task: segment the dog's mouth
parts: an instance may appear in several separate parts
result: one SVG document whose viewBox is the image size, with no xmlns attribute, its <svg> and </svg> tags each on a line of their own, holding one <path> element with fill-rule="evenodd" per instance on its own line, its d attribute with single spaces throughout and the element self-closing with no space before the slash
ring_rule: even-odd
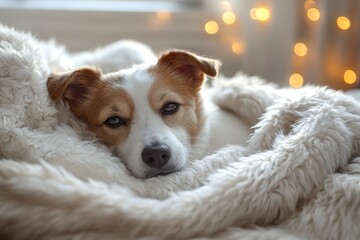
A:
<svg viewBox="0 0 360 240">
<path fill-rule="evenodd" d="M 162 170 L 154 169 L 145 174 L 144 179 L 146 179 L 158 176 L 162 176 L 177 172 L 181 170 L 181 168 L 177 169 L 167 170 Z"/>
</svg>

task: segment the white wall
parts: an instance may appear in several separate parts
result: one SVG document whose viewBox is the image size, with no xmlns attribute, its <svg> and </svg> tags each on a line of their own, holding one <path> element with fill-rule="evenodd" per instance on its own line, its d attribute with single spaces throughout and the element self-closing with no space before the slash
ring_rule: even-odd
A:
<svg viewBox="0 0 360 240">
<path fill-rule="evenodd" d="M 213 57 L 223 61 L 222 72 L 229 77 L 239 70 L 251 75 L 259 75 L 269 80 L 287 85 L 288 77 L 291 70 L 291 56 L 295 33 L 297 4 L 297 0 L 288 0 L 284 1 L 271 1 L 271 7 L 277 10 L 268 23 L 260 25 L 249 18 L 249 12 L 251 1 L 242 1 L 241 6 L 237 6 L 238 20 L 234 27 L 221 27 L 219 33 L 215 35 L 206 34 L 203 27 L 207 20 L 221 18 L 215 11 L 182 11 L 173 13 L 168 21 L 157 20 L 155 12 L 96 11 L 33 10 L 25 9 L 2 8 L 0 3 L 0 22 L 23 30 L 30 31 L 41 39 L 55 38 L 58 42 L 66 45 L 69 50 L 77 51 L 104 45 L 119 39 L 135 39 L 150 45 L 157 51 L 165 50 L 169 48 L 178 48 L 190 50 L 209 57 Z M 234 54 L 231 50 L 231 40 L 238 37 L 246 43 L 246 51 L 241 55 Z"/>
<path fill-rule="evenodd" d="M 157 19 L 155 12 L 140 12 L 82 11 L 62 11 L 46 10 L 12 9 L 0 8 L 0 22 L 23 30 L 30 31 L 40 39 L 54 38 L 60 43 L 65 44 L 70 51 L 77 51 L 104 45 L 119 39 L 135 39 L 148 44 L 158 51 L 165 50 L 169 48 L 179 48 L 194 51 L 200 54 L 219 59 L 223 61 L 222 73 L 227 76 L 231 76 L 238 71 L 243 71 L 249 74 L 262 76 L 268 79 L 281 83 L 286 83 L 287 70 L 289 66 L 288 53 L 282 49 L 285 42 L 289 42 L 293 34 L 286 34 L 279 41 L 275 39 L 285 28 L 289 28 L 287 32 L 291 31 L 291 23 L 274 28 L 282 16 L 278 14 L 272 21 L 272 27 L 264 27 L 263 32 L 254 31 L 254 23 L 248 17 L 248 13 L 240 14 L 241 31 L 248 33 L 244 36 L 244 41 L 253 44 L 247 44 L 247 51 L 241 56 L 234 54 L 231 49 L 231 43 L 227 42 L 227 37 L 231 35 L 228 29 L 220 29 L 219 34 L 213 35 L 206 34 L 203 27 L 206 21 L 219 17 L 216 13 L 203 11 L 189 11 L 173 13 L 168 21 L 161 21 Z M 287 10 L 280 14 L 290 14 Z M 266 34 L 273 30 L 273 34 Z M 249 24 L 244 24 L 245 19 Z"/>
</svg>

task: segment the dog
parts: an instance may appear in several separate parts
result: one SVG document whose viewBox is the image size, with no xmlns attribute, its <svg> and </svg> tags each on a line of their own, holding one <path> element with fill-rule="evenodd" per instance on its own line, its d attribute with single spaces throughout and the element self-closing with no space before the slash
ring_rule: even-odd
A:
<svg viewBox="0 0 360 240">
<path fill-rule="evenodd" d="M 220 66 L 220 61 L 203 57 L 187 51 L 177 50 L 171 50 L 160 55 L 158 60 L 140 64 L 111 73 L 103 74 L 100 69 L 91 67 L 81 67 L 71 72 L 59 74 L 51 74 L 48 79 L 47 86 L 50 98 L 56 102 L 63 101 L 79 121 L 85 122 L 87 126 L 96 136 L 99 141 L 107 146 L 113 154 L 120 158 L 135 177 L 142 178 L 148 178 L 163 174 L 167 174 L 181 170 L 191 159 L 199 159 L 229 144 L 236 144 L 245 145 L 250 133 L 250 127 L 239 118 L 226 111 L 221 110 L 212 103 L 208 91 L 201 90 L 206 77 L 216 77 Z"/>
</svg>

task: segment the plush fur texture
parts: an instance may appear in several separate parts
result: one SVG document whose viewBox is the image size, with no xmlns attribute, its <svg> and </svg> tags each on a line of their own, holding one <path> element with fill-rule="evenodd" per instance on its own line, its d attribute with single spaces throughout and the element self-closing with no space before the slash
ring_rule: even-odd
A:
<svg viewBox="0 0 360 240">
<path fill-rule="evenodd" d="M 256 127 L 248 147 L 233 146 L 223 149 L 214 155 L 193 162 L 181 172 L 144 180 L 132 178 L 119 159 L 111 156 L 105 147 L 95 142 L 92 134 L 86 131 L 84 126 L 64 116 L 57 116 L 57 112 L 46 91 L 46 80 L 51 69 L 65 67 L 58 61 L 72 57 L 54 43 L 39 42 L 29 35 L 1 26 L 0 32 L 0 239 L 186 239 L 190 238 L 207 239 L 360 239 L 360 158 L 358 158 L 360 143 L 360 104 L 353 99 L 333 90 L 316 87 L 305 87 L 300 90 L 280 89 L 255 78 L 238 75 L 231 79 L 223 79 L 213 82 L 213 99 L 219 106 L 232 112 Z M 57 62 L 50 52 L 62 53 Z"/>
</svg>

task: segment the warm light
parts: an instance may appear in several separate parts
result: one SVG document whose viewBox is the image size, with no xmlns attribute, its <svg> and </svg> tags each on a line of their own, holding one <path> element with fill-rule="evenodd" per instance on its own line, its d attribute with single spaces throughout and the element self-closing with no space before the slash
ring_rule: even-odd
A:
<svg viewBox="0 0 360 240">
<path fill-rule="evenodd" d="M 244 52 L 245 48 L 245 47 L 244 43 L 239 41 L 235 41 L 234 43 L 233 41 L 232 47 L 232 51 L 236 54 L 242 54 Z"/>
<path fill-rule="evenodd" d="M 349 28 L 351 24 L 350 20 L 347 17 L 341 16 L 337 18 L 337 24 L 340 29 L 345 30 L 349 29 Z"/>
<path fill-rule="evenodd" d="M 344 82 L 348 84 L 352 84 L 356 82 L 357 77 L 355 72 L 351 70 L 346 70 L 344 74 Z"/>
<path fill-rule="evenodd" d="M 218 23 L 215 21 L 208 21 L 205 25 L 205 31 L 209 34 L 216 34 L 218 32 L 219 28 Z"/>
<path fill-rule="evenodd" d="M 256 11 L 257 13 L 257 8 L 252 8 L 250 11 L 250 16 L 253 20 L 257 20 Z"/>
<path fill-rule="evenodd" d="M 222 7 L 225 11 L 230 11 L 231 9 L 231 4 L 227 1 L 223 1 L 220 3 Z"/>
<path fill-rule="evenodd" d="M 316 8 L 310 8 L 307 12 L 307 14 L 308 18 L 312 21 L 318 21 L 320 17 L 320 13 L 318 9 Z"/>
<path fill-rule="evenodd" d="M 301 74 L 295 73 L 291 75 L 289 79 L 289 83 L 291 87 L 296 88 L 300 88 L 303 84 L 303 78 Z"/>
<path fill-rule="evenodd" d="M 159 20 L 166 21 L 170 19 L 171 17 L 171 13 L 167 11 L 158 11 L 156 14 L 156 16 Z"/>
<path fill-rule="evenodd" d="M 235 14 L 231 11 L 228 11 L 224 13 L 222 17 L 225 24 L 233 24 L 235 22 L 236 18 Z"/>
<path fill-rule="evenodd" d="M 256 19 L 260 21 L 267 21 L 269 19 L 270 15 L 269 10 L 266 8 L 258 8 L 256 11 Z"/>
<path fill-rule="evenodd" d="M 307 10 L 315 6 L 315 1 L 313 0 L 306 0 L 305 5 L 304 3 L 304 8 Z"/>
<path fill-rule="evenodd" d="M 294 46 L 294 51 L 296 55 L 301 56 L 305 56 L 307 53 L 307 46 L 303 43 L 299 43 L 301 42 L 297 43 Z"/>
</svg>

